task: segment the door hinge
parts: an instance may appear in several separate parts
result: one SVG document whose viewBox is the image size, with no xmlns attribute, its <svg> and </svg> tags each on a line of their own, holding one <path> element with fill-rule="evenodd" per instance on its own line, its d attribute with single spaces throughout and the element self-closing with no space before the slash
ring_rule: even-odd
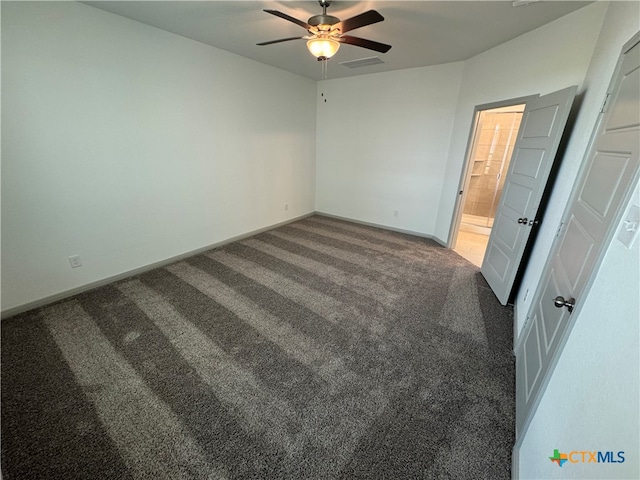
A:
<svg viewBox="0 0 640 480">
<path fill-rule="evenodd" d="M 606 95 L 601 108 L 600 113 L 605 113 L 607 110 L 611 94 L 610 92 L 606 94 Z"/>
<path fill-rule="evenodd" d="M 561 222 L 559 226 L 556 234 L 556 238 L 559 237 L 560 237 L 563 225 L 564 225 L 564 222 Z"/>
<path fill-rule="evenodd" d="M 527 315 L 525 318 L 522 328 L 519 330 L 522 332 L 524 332 L 527 327 L 529 324 L 532 318 L 532 315 Z M 522 334 L 522 333 L 521 333 L 519 336 L 519 339 Z"/>
</svg>

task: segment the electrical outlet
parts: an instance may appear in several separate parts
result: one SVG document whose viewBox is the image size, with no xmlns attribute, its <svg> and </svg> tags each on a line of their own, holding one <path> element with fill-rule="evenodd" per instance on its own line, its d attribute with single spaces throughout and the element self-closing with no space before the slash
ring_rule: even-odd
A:
<svg viewBox="0 0 640 480">
<path fill-rule="evenodd" d="M 78 255 L 74 255 L 69 257 L 69 261 L 71 266 L 71 268 L 77 268 L 82 266 L 82 262 L 80 256 Z"/>
<path fill-rule="evenodd" d="M 288 211 L 288 203 L 285 203 L 284 206 L 284 210 L 287 211 Z"/>
<path fill-rule="evenodd" d="M 399 212 L 398 210 L 394 210 L 394 217 L 399 217 Z"/>
</svg>

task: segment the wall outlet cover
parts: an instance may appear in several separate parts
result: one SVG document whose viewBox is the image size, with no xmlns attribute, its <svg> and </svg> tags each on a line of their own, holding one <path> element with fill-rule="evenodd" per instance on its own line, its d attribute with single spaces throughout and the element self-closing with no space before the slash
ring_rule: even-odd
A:
<svg viewBox="0 0 640 480">
<path fill-rule="evenodd" d="M 74 255 L 69 257 L 69 261 L 71 266 L 71 268 L 77 268 L 82 266 L 82 262 L 80 256 L 78 255 Z"/>
<path fill-rule="evenodd" d="M 640 230 L 640 206 L 633 204 L 629 209 L 619 228 L 619 231 L 617 237 L 620 242 L 624 244 L 628 248 L 630 249 L 638 235 L 638 231 Z"/>
</svg>

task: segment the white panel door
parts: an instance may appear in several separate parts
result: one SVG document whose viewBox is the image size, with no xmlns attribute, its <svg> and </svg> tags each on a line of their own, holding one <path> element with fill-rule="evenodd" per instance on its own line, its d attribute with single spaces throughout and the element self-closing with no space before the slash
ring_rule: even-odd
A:
<svg viewBox="0 0 640 480">
<path fill-rule="evenodd" d="M 576 91 L 574 86 L 527 102 L 502 193 L 481 269 L 483 275 L 501 303 L 506 306 L 533 225 L 539 220 L 535 218 L 547 182 Z"/>
<path fill-rule="evenodd" d="M 523 337 L 516 351 L 516 419 L 517 435 L 520 436 L 539 400 L 540 393 L 566 340 L 571 323 L 573 310 L 579 307 L 586 294 L 586 287 L 610 239 L 638 174 L 640 142 L 640 47 L 637 43 L 622 58 L 618 72 L 614 77 L 610 91 L 608 106 L 603 113 L 565 214 L 563 223 L 553 246 L 538 289 L 532 298 L 532 306 L 522 333 Z"/>
</svg>

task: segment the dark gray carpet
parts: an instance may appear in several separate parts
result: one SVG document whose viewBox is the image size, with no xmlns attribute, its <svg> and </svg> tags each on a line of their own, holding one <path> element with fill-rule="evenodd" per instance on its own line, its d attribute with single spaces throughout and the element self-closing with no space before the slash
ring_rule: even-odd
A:
<svg viewBox="0 0 640 480">
<path fill-rule="evenodd" d="M 514 435 L 514 365 L 511 353 L 512 309 L 500 306 L 475 266 L 432 241 L 319 216 L 315 216 L 6 320 L 2 324 L 2 475 L 4 479 L 214 479 L 508 479 Z"/>
</svg>

